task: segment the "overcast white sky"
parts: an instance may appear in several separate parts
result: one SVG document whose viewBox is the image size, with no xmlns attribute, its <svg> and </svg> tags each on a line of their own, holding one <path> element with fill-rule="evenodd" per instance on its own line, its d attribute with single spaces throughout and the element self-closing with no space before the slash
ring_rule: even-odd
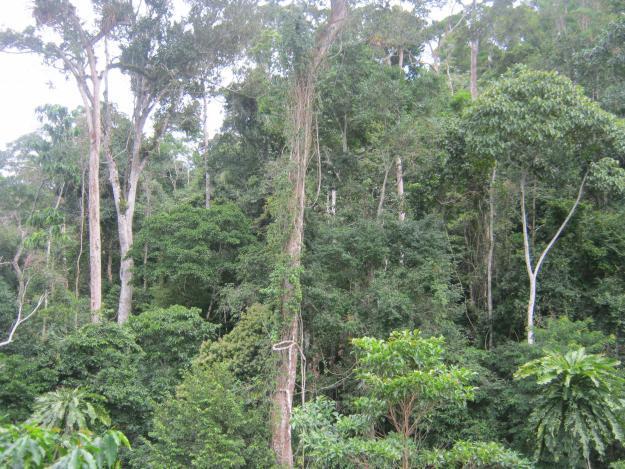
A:
<svg viewBox="0 0 625 469">
<path fill-rule="evenodd" d="M 73 78 L 66 77 L 58 71 L 42 64 L 40 57 L 30 54 L 16 54 L 0 53 L 0 149 L 21 136 L 37 129 L 40 125 L 35 116 L 35 108 L 44 104 L 61 104 L 71 109 L 82 104 Z M 2 0 L 0 22 L 0 29 L 9 28 L 20 31 L 32 23 L 32 0 Z M 132 106 L 132 100 L 126 80 L 117 70 L 110 75 L 110 92 L 111 100 L 117 103 L 122 111 L 129 113 Z M 217 100 L 211 104 L 211 131 L 215 132 L 219 129 L 222 118 L 221 106 Z M 78 0 L 74 2 L 82 15 L 90 10 L 90 0 Z M 436 16 L 445 16 L 441 10 Z"/>
</svg>

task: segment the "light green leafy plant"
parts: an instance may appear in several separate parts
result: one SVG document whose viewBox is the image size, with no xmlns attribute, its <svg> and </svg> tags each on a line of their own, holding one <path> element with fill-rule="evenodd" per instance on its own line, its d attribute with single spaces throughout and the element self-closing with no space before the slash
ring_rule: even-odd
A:
<svg viewBox="0 0 625 469">
<path fill-rule="evenodd" d="M 592 450 L 603 456 L 607 446 L 614 441 L 625 442 L 623 417 L 625 409 L 624 389 L 625 381 L 619 374 L 617 368 L 619 361 L 597 354 L 587 354 L 584 347 L 564 353 L 552 352 L 542 358 L 530 361 L 521 367 L 515 374 L 516 379 L 534 377 L 543 390 L 536 401 L 531 420 L 535 428 L 537 440 L 536 457 L 541 458 L 546 449 L 557 462 L 563 458 L 570 464 L 574 464 L 581 455 L 586 462 L 590 463 Z"/>
</svg>

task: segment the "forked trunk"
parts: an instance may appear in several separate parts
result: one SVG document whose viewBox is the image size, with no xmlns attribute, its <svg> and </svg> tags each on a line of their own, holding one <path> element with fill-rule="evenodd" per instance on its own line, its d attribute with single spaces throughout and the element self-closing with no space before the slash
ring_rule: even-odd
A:
<svg viewBox="0 0 625 469">
<path fill-rule="evenodd" d="M 534 345 L 534 339 L 535 307 L 538 275 L 547 255 L 552 248 L 570 220 L 575 212 L 581 200 L 588 173 L 583 176 L 578 192 L 577 197 L 563 222 L 540 255 L 534 267 L 530 248 L 531 241 L 528 232 L 528 224 L 525 203 L 525 190 L 526 186 L 525 175 L 521 179 L 520 185 L 521 199 L 521 208 L 525 262 L 530 285 L 530 290 L 527 309 L 527 341 L 529 345 Z"/>
</svg>

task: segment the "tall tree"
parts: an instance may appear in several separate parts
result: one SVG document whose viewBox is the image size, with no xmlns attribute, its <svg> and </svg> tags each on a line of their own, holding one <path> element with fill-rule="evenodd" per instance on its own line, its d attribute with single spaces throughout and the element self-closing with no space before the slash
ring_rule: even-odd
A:
<svg viewBox="0 0 625 469">
<path fill-rule="evenodd" d="M 189 16 L 178 22 L 172 22 L 173 8 L 169 2 L 148 2 L 140 14 L 135 13 L 122 40 L 122 53 L 120 59 L 113 66 L 118 67 L 129 76 L 134 99 L 132 122 L 128 139 L 131 143 L 127 153 L 127 161 L 119 164 L 113 156 L 109 132 L 105 150 L 117 216 L 120 251 L 120 292 L 117 319 L 120 324 L 126 322 L 132 310 L 134 260 L 130 254 L 134 240 L 133 226 L 139 180 L 151 154 L 158 150 L 162 140 L 176 115 L 185 111 L 181 109 L 182 98 L 185 91 L 194 97 L 194 89 L 199 87 L 198 81 L 214 80 L 219 71 L 236 59 L 250 35 L 254 3 L 248 0 L 239 0 L 234 2 L 192 2 Z M 154 113 L 155 109 L 159 110 L 156 116 L 153 135 L 146 141 L 144 135 L 146 123 Z M 111 130 L 109 118 L 106 129 Z"/>
<path fill-rule="evenodd" d="M 102 140 L 101 111 L 102 81 L 107 73 L 104 61 L 98 62 L 97 45 L 111 32 L 124 16 L 127 4 L 112 0 L 103 0 L 94 5 L 97 12 L 96 25 L 91 31 L 87 29 L 83 20 L 79 17 L 75 6 L 68 0 L 35 0 L 33 14 L 37 25 L 28 27 L 21 33 L 10 30 L 3 31 L 0 35 L 0 50 L 30 52 L 40 55 L 45 63 L 60 70 L 74 78 L 84 106 L 89 132 L 89 161 L 88 206 L 90 263 L 90 305 L 92 322 L 99 322 L 102 303 L 101 262 L 100 206 L 99 166 Z M 48 31 L 55 33 L 59 39 L 55 41 L 48 41 Z"/>
<path fill-rule="evenodd" d="M 299 282 L 304 229 L 305 187 L 306 174 L 310 158 L 313 139 L 313 123 L 317 78 L 319 71 L 331 47 L 346 21 L 348 8 L 347 0 L 332 0 L 327 22 L 318 34 L 313 48 L 301 57 L 303 63 L 296 63 L 290 96 L 289 131 L 288 141 L 290 152 L 288 179 L 289 186 L 287 207 L 289 220 L 287 233 L 283 251 L 286 257 L 288 275 L 284 277 L 280 299 L 280 308 L 282 327 L 280 334 L 281 341 L 275 348 L 279 355 L 278 371 L 273 399 L 274 408 L 272 446 L 279 464 L 285 467 L 293 467 L 290 424 L 297 371 L 297 361 L 300 345 L 300 318 L 301 296 Z"/>
<path fill-rule="evenodd" d="M 168 94 L 172 95 L 177 87 L 179 74 L 162 58 L 167 56 L 167 40 L 174 36 L 171 31 L 167 31 L 170 12 L 168 3 L 146 5 L 147 12 L 140 16 L 133 15 L 123 46 L 119 63 L 115 64 L 129 75 L 134 98 L 132 120 L 128 139 L 131 143 L 121 172 L 113 153 L 112 142 L 112 113 L 108 100 L 108 82 L 106 82 L 105 99 L 107 107 L 105 111 L 105 139 L 104 152 L 106 156 L 117 218 L 120 249 L 120 292 L 117 315 L 117 321 L 121 324 L 127 321 L 132 309 L 134 260 L 130 254 L 133 243 L 133 225 L 139 180 L 147 162 L 150 151 L 159 144 L 160 139 L 167 127 L 167 117 L 157 123 L 150 150 L 143 147 L 144 128 L 153 110 Z M 172 108 L 176 106 L 176 99 L 173 98 Z M 109 59 L 107 47 L 107 64 Z"/>
</svg>

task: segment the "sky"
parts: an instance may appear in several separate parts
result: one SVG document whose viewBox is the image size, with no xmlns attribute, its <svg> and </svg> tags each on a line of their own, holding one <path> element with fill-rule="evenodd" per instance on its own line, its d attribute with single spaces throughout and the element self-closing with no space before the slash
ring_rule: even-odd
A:
<svg viewBox="0 0 625 469">
<path fill-rule="evenodd" d="M 60 72 L 43 64 L 38 56 L 31 54 L 22 54 L 0 53 L 0 149 L 23 135 L 39 128 L 39 123 L 36 118 L 35 109 L 44 104 L 60 104 L 72 109 L 83 104 L 72 77 L 66 77 Z M 1 8 L 0 29 L 10 28 L 19 31 L 32 23 L 32 0 L 4 0 Z M 125 77 L 115 69 L 109 77 L 111 101 L 115 102 L 121 111 L 130 114 L 132 106 L 132 97 Z M 220 99 L 215 99 L 210 106 L 209 130 L 212 135 L 219 130 L 223 117 L 222 103 Z M 90 7 L 90 0 L 75 0 L 75 4 L 81 17 L 86 17 Z M 450 10 L 449 6 L 434 13 L 436 17 L 443 17 Z"/>
</svg>

